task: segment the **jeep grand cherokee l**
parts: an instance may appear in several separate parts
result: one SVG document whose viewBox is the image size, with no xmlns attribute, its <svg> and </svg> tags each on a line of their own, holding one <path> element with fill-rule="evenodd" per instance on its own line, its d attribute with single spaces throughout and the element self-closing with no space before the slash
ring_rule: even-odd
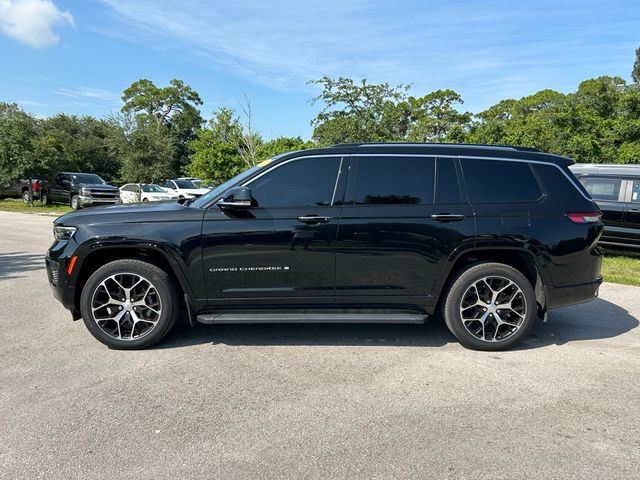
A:
<svg viewBox="0 0 640 480">
<path fill-rule="evenodd" d="M 601 282 L 601 255 L 597 245 L 603 226 L 596 206 L 568 169 L 573 160 L 525 148 L 440 144 L 350 144 L 283 154 L 248 170 L 201 197 L 175 203 L 117 206 L 65 214 L 54 222 L 55 240 L 47 255 L 47 270 L 54 293 L 76 320 L 81 317 L 92 335 L 111 348 L 142 348 L 157 342 L 173 328 L 182 307 L 191 323 L 332 322 L 420 323 L 440 312 L 452 333 L 468 348 L 496 351 L 513 346 L 527 335 L 537 317 L 544 317 L 548 309 L 593 300 Z"/>
</svg>

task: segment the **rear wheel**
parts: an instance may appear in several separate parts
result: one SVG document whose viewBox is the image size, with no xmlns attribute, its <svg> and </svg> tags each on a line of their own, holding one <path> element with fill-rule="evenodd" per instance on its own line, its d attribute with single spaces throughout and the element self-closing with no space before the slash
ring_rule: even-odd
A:
<svg viewBox="0 0 640 480">
<path fill-rule="evenodd" d="M 458 274 L 447 294 L 443 309 L 444 319 L 449 329 L 465 347 L 478 350 L 496 351 L 508 349 L 522 340 L 529 332 L 536 318 L 536 302 L 534 289 L 529 281 L 517 270 L 507 265 L 498 263 L 482 263 L 470 267 Z"/>
<path fill-rule="evenodd" d="M 126 259 L 111 262 L 98 269 L 87 281 L 82 292 L 80 304 L 83 320 L 90 333 L 103 344 L 116 349 L 139 349 L 147 347 L 161 340 L 172 328 L 176 323 L 179 306 L 179 297 L 174 284 L 167 272 L 149 263 L 133 259 Z"/>
<path fill-rule="evenodd" d="M 49 203 L 48 193 L 47 192 L 43 190 L 41 193 L 40 198 L 42 205 L 48 205 Z"/>
</svg>

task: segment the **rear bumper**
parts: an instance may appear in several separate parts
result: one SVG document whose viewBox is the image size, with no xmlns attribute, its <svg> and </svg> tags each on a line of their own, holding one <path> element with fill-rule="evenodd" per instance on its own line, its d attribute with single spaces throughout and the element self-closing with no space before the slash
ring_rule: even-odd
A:
<svg viewBox="0 0 640 480">
<path fill-rule="evenodd" d="M 558 287 L 548 287 L 546 293 L 546 305 L 548 309 L 561 307 L 588 302 L 597 298 L 599 288 L 602 282 L 602 278 L 599 278 L 592 282 L 581 284 Z"/>
</svg>

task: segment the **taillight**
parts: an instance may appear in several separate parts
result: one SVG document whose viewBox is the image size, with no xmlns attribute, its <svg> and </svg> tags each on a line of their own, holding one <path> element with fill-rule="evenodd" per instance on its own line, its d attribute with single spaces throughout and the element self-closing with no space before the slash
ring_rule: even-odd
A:
<svg viewBox="0 0 640 480">
<path fill-rule="evenodd" d="M 32 180 L 31 185 L 32 192 L 33 191 L 38 191 L 39 187 L 39 181 L 37 180 Z"/>
<path fill-rule="evenodd" d="M 601 219 L 602 213 L 598 211 L 592 212 L 570 213 L 565 214 L 572 222 L 577 223 L 598 223 Z"/>
</svg>

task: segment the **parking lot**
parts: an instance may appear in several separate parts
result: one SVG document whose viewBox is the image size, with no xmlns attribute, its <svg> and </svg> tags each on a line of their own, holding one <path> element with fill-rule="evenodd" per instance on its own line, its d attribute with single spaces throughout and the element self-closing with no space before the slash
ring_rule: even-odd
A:
<svg viewBox="0 0 640 480">
<path fill-rule="evenodd" d="M 494 353 L 463 350 L 442 325 L 343 325 L 181 326 L 164 341 L 148 351 L 111 351 L 99 343 L 51 297 L 42 256 L 51 242 L 51 217 L 0 212 L 0 320 L 0 479 L 48 478 L 333 478 L 640 478 L 640 288 L 605 283 L 599 299 L 592 303 L 553 311 L 547 324 L 538 323 L 529 338 L 515 351 Z"/>
</svg>

